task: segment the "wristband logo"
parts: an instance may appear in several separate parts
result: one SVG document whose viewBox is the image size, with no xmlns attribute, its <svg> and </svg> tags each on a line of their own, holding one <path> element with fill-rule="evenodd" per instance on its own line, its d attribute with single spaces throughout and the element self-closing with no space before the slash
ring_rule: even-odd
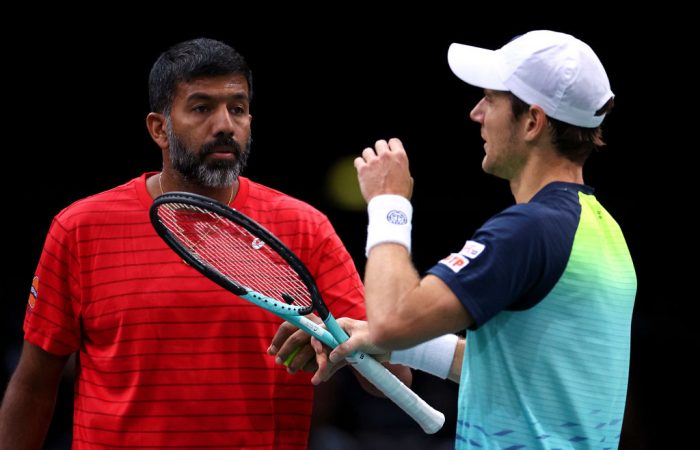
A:
<svg viewBox="0 0 700 450">
<path fill-rule="evenodd" d="M 386 218 L 389 223 L 396 225 L 404 225 L 408 223 L 408 218 L 406 214 L 402 211 L 398 210 L 390 210 L 387 215 Z"/>
</svg>

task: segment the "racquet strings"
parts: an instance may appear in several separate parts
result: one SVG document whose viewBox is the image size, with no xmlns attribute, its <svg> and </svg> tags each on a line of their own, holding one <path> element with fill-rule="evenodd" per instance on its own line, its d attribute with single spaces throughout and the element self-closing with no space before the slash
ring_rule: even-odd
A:
<svg viewBox="0 0 700 450">
<path fill-rule="evenodd" d="M 313 303 L 308 289 L 300 277 L 278 253 L 261 239 L 239 224 L 217 213 L 184 203 L 165 203 L 159 205 L 157 213 L 161 222 L 175 239 L 196 259 L 233 283 L 258 292 L 281 302 L 302 307 L 308 307 Z"/>
</svg>

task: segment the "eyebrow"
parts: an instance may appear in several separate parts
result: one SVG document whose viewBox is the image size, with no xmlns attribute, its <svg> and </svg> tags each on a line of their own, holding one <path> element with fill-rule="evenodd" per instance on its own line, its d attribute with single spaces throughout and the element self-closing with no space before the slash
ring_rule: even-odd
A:
<svg viewBox="0 0 700 450">
<path fill-rule="evenodd" d="M 186 102 L 199 101 L 209 101 L 213 100 L 226 101 L 232 100 L 248 102 L 249 98 L 247 94 L 243 93 L 236 94 L 223 96 L 213 96 L 208 94 L 200 93 L 195 92 L 187 97 Z"/>
</svg>

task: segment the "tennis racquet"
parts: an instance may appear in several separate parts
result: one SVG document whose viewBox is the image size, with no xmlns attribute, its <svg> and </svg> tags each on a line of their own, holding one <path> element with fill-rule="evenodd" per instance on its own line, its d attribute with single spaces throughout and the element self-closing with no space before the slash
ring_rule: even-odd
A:
<svg viewBox="0 0 700 450">
<path fill-rule="evenodd" d="M 158 234 L 185 261 L 204 275 L 232 293 L 269 311 L 300 328 L 332 348 L 349 338 L 324 303 L 313 278 L 298 257 L 270 232 L 245 215 L 207 197 L 183 192 L 170 192 L 156 198 L 150 209 L 150 219 Z M 427 434 L 438 432 L 444 423 L 444 415 L 431 407 L 378 362 L 365 353 L 357 352 L 346 358 L 359 372 L 414 419 Z M 304 317 L 313 311 L 322 319 L 326 328 Z"/>
</svg>

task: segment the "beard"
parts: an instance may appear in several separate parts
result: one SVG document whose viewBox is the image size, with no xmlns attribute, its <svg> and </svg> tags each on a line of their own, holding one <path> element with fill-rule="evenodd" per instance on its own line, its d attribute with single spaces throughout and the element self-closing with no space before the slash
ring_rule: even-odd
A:
<svg viewBox="0 0 700 450">
<path fill-rule="evenodd" d="M 250 151 L 252 140 L 251 136 L 243 147 L 230 136 L 222 134 L 217 135 L 215 140 L 202 145 L 198 152 L 194 149 L 188 147 L 178 135 L 173 131 L 171 121 L 167 119 L 166 129 L 170 147 L 170 158 L 173 169 L 180 173 L 185 179 L 204 187 L 211 188 L 222 188 L 227 187 L 237 180 L 241 172 L 245 168 Z M 207 161 L 207 156 L 213 153 L 217 147 L 228 147 L 233 153 L 236 159 L 230 160 L 216 160 Z"/>
</svg>

